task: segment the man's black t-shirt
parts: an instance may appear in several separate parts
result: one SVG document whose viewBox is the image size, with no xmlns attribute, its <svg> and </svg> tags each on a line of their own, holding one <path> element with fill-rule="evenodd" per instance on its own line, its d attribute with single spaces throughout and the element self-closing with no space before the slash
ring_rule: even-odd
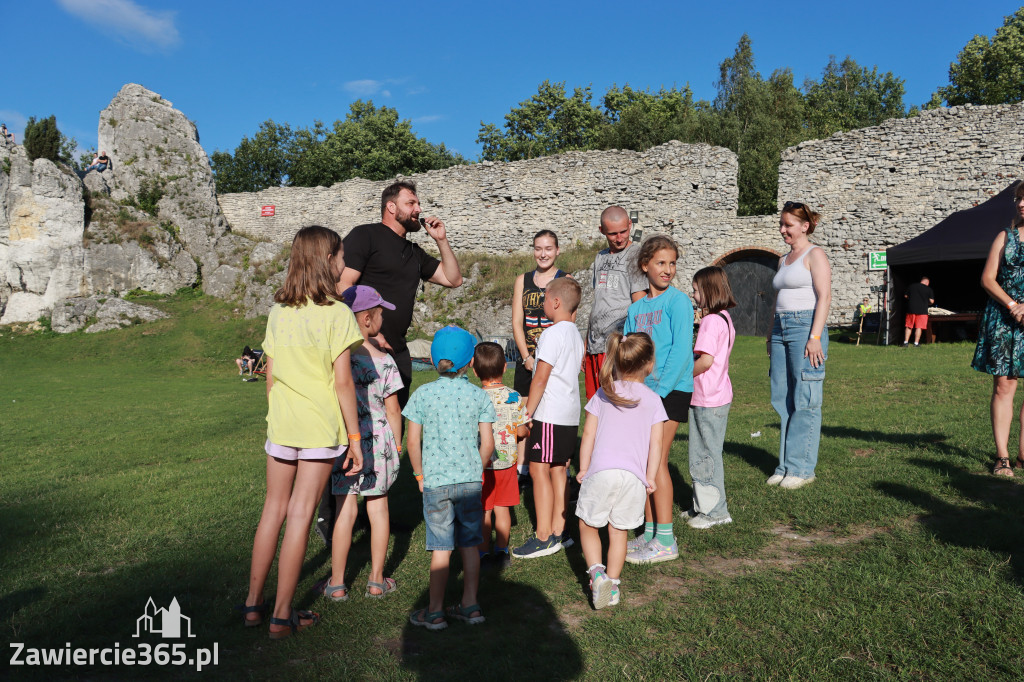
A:
<svg viewBox="0 0 1024 682">
<path fill-rule="evenodd" d="M 934 299 L 934 294 L 931 288 L 919 282 L 909 285 L 906 292 L 908 303 L 908 313 L 916 315 L 927 315 L 930 304 L 930 300 Z"/>
<path fill-rule="evenodd" d="M 386 301 L 396 306 L 394 311 L 383 309 L 382 334 L 397 354 L 407 349 L 405 337 L 411 322 L 417 288 L 421 280 L 428 280 L 436 273 L 440 261 L 426 253 L 420 246 L 398 235 L 383 223 L 358 225 L 343 239 L 345 265 L 362 273 L 358 284 L 374 287 Z"/>
</svg>

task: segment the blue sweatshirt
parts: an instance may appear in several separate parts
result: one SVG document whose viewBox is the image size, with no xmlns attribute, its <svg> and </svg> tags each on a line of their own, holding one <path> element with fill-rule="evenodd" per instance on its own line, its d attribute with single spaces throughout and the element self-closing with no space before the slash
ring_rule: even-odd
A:
<svg viewBox="0 0 1024 682">
<path fill-rule="evenodd" d="M 628 309 L 623 333 L 644 332 L 650 335 L 655 345 L 655 367 L 644 383 L 663 398 L 673 391 L 693 392 L 693 336 L 694 312 L 689 297 L 670 285 L 665 292 L 654 298 L 645 297 L 631 304 Z"/>
</svg>

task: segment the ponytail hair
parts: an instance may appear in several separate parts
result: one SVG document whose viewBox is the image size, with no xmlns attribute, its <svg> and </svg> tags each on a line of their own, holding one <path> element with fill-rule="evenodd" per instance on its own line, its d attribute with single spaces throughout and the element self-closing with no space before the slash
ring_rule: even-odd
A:
<svg viewBox="0 0 1024 682">
<path fill-rule="evenodd" d="M 793 215 L 802 222 L 807 222 L 809 225 L 806 233 L 809 237 L 813 233 L 821 218 L 820 214 L 814 211 L 806 204 L 799 202 L 786 201 L 783 207 L 782 213 L 789 213 Z"/>
<path fill-rule="evenodd" d="M 653 364 L 655 357 L 654 343 L 648 334 L 641 332 L 632 333 L 624 337 L 620 332 L 614 332 L 608 339 L 606 349 L 606 359 L 601 368 L 599 375 L 600 385 L 609 401 L 618 407 L 635 407 L 639 401 L 628 399 L 617 394 L 614 389 L 613 380 L 648 372 L 648 368 Z"/>
</svg>

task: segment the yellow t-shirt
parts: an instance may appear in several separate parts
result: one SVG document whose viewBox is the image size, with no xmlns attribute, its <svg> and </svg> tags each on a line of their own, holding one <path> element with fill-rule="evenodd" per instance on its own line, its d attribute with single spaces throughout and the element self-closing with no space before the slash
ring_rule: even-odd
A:
<svg viewBox="0 0 1024 682">
<path fill-rule="evenodd" d="M 333 361 L 345 351 L 360 345 L 364 341 L 351 310 L 340 301 L 324 307 L 309 302 L 298 308 L 275 304 L 270 312 L 262 348 L 273 361 L 273 384 L 269 395 L 268 424 L 268 439 L 275 444 L 298 448 L 331 447 L 348 444 L 347 432 L 334 387 Z"/>
</svg>

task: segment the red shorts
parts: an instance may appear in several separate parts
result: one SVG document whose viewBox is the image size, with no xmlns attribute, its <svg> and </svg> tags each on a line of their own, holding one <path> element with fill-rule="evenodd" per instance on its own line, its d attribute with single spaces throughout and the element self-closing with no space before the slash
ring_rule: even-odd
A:
<svg viewBox="0 0 1024 682">
<path fill-rule="evenodd" d="M 583 369 L 585 377 L 585 387 L 586 397 L 588 401 L 590 400 L 600 387 L 599 373 L 605 359 L 605 353 L 590 355 L 592 354 L 584 354 L 584 365 Z"/>
<path fill-rule="evenodd" d="M 908 313 L 905 318 L 905 328 L 910 329 L 927 329 L 928 318 L 928 314 L 910 314 Z"/>
<path fill-rule="evenodd" d="M 518 482 L 518 472 L 516 466 L 500 470 L 485 469 L 483 473 L 482 499 L 485 512 L 497 507 L 516 507 L 520 501 L 520 496 Z"/>
</svg>

